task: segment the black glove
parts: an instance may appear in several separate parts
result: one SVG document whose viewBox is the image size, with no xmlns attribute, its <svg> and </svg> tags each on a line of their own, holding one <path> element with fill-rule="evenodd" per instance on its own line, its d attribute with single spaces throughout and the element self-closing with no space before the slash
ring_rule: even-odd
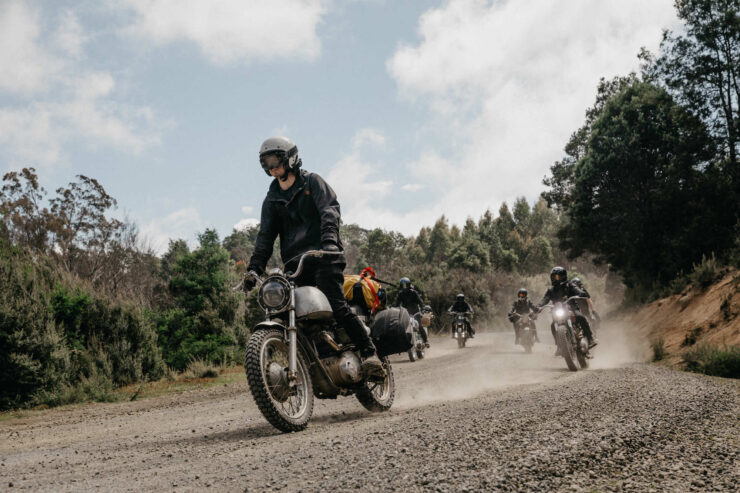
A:
<svg viewBox="0 0 740 493">
<path fill-rule="evenodd" d="M 256 285 L 256 281 L 257 280 L 252 277 L 246 277 L 243 282 L 242 287 L 242 288 L 245 293 L 249 293 L 255 286 Z"/>
<path fill-rule="evenodd" d="M 339 252 L 340 250 L 337 244 L 332 242 L 323 242 L 322 245 L 322 250 L 326 251 L 335 252 Z"/>
</svg>

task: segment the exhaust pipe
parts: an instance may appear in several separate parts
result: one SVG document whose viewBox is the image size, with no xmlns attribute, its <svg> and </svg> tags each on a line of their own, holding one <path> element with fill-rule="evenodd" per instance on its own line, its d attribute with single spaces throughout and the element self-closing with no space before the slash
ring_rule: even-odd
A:
<svg viewBox="0 0 740 493">
<path fill-rule="evenodd" d="M 342 347 L 338 344 L 336 342 L 331 335 L 327 331 L 323 331 L 322 330 L 321 335 L 324 341 L 332 347 L 335 351 L 340 352 Z"/>
</svg>

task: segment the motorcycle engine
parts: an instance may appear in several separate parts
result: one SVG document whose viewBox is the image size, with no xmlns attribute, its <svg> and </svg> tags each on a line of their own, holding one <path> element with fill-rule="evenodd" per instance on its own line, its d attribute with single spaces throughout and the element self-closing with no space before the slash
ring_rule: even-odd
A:
<svg viewBox="0 0 740 493">
<path fill-rule="evenodd" d="M 351 385 L 357 383 L 362 380 L 361 371 L 361 362 L 359 357 L 353 351 L 345 351 L 338 357 L 334 356 L 322 359 L 329 375 L 334 383 L 338 385 Z"/>
</svg>

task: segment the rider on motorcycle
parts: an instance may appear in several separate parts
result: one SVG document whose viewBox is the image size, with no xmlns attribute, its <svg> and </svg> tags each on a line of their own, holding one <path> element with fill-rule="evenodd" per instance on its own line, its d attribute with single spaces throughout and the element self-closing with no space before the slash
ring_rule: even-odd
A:
<svg viewBox="0 0 740 493">
<path fill-rule="evenodd" d="M 538 311 L 551 302 L 559 302 L 564 301 L 573 296 L 587 297 L 587 293 L 582 290 L 573 284 L 567 281 L 567 272 L 565 268 L 557 266 L 552 269 L 550 274 L 551 286 L 546 292 L 542 299 L 537 305 Z M 580 310 L 578 304 L 573 301 L 570 304 L 570 309 L 574 312 L 576 319 L 576 323 L 580 324 L 587 339 L 590 347 L 594 347 L 599 342 L 594 337 L 587 319 Z M 555 325 L 551 324 L 551 330 L 555 340 Z M 555 355 L 559 355 L 559 348 Z"/>
<path fill-rule="evenodd" d="M 591 318 L 598 332 L 598 330 L 600 323 L 600 318 L 596 311 L 595 311 L 592 299 L 589 293 L 583 284 L 579 277 L 574 277 L 570 282 L 583 291 L 588 299 L 588 302 Z"/>
<path fill-rule="evenodd" d="M 266 174 L 273 178 L 262 207 L 260 225 L 254 251 L 247 269 L 262 274 L 272 253 L 276 237 L 280 237 L 281 255 L 286 271 L 295 271 L 300 255 L 311 250 L 322 250 L 334 252 L 344 252 L 339 235 L 340 209 L 335 192 L 319 175 L 301 169 L 302 162 L 298 155 L 297 147 L 291 140 L 284 137 L 270 137 L 261 144 L 258 160 Z M 306 262 L 301 276 L 296 279 L 296 286 L 315 285 L 327 297 L 335 319 L 345 330 L 357 348 L 363 361 L 363 369 L 369 373 L 380 373 L 384 371 L 366 327 L 350 309 L 343 294 L 343 273 L 346 263 L 344 255 L 328 255 L 313 262 Z M 247 277 L 242 285 L 246 293 L 256 285 L 256 279 Z"/>
<path fill-rule="evenodd" d="M 509 321 L 512 322 L 515 333 L 515 344 L 519 344 L 519 339 L 520 335 L 516 323 L 522 315 L 530 315 L 530 319 L 529 324 L 533 332 L 536 343 L 540 341 L 537 334 L 537 331 L 534 319 L 539 311 L 537 307 L 528 297 L 528 291 L 524 288 L 520 288 L 517 294 L 517 299 L 513 302 L 512 307 L 508 314 Z"/>
<path fill-rule="evenodd" d="M 461 293 L 456 296 L 456 300 L 453 304 L 448 310 L 448 313 L 469 313 L 472 317 L 473 311 L 471 306 L 465 301 L 464 295 L 465 294 Z M 475 331 L 468 317 L 466 317 L 466 324 L 470 338 L 474 338 L 475 334 Z M 454 324 L 453 322 L 452 332 L 454 336 Z"/>
<path fill-rule="evenodd" d="M 429 347 L 428 338 L 425 328 L 421 324 L 421 314 L 423 303 L 420 295 L 412 285 L 410 279 L 406 277 L 402 277 L 399 282 L 399 286 L 400 290 L 398 294 L 395 306 L 398 307 L 400 306 L 405 308 L 419 323 L 419 331 L 426 346 Z"/>
</svg>

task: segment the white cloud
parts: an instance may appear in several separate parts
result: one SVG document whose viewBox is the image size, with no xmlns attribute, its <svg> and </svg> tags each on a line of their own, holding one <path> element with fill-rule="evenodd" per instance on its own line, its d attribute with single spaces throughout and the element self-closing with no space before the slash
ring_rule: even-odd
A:
<svg viewBox="0 0 740 493">
<path fill-rule="evenodd" d="M 226 64 L 244 60 L 295 57 L 314 59 L 320 54 L 320 41 L 315 31 L 325 10 L 326 0 L 124 0 L 123 4 L 134 13 L 134 24 L 127 29 L 128 33 L 145 40 L 161 44 L 183 41 L 193 42 L 210 61 L 219 64 Z"/>
<path fill-rule="evenodd" d="M 360 155 L 363 148 L 369 144 L 375 146 L 382 146 L 385 142 L 385 136 L 378 130 L 365 128 L 357 131 L 353 139 L 353 150 L 330 169 L 326 177 L 327 182 L 331 184 L 337 195 L 342 208 L 342 215 L 344 223 L 357 223 L 369 228 L 379 225 L 373 214 L 384 197 L 391 192 L 393 181 L 378 176 L 380 167 L 377 163 L 368 162 Z"/>
<path fill-rule="evenodd" d="M 199 231 L 203 228 L 203 222 L 197 209 L 190 207 L 186 207 L 175 211 L 164 217 L 155 219 L 151 221 L 141 228 L 141 236 L 143 241 L 153 249 L 156 253 L 160 255 L 167 251 L 170 240 L 185 239 L 189 243 L 191 247 L 195 245 L 194 232 Z"/>
<path fill-rule="evenodd" d="M 152 108 L 117 101 L 115 97 L 116 82 L 110 73 L 91 69 L 81 63 L 86 36 L 74 13 L 64 11 L 56 20 L 58 24 L 47 39 L 42 36 L 46 26 L 40 13 L 33 10 L 24 2 L 12 1 L 0 6 L 0 93 L 10 93 L 12 103 L 0 108 L 0 156 L 26 164 L 30 161 L 35 165 L 50 165 L 61 159 L 65 145 L 71 140 L 78 139 L 92 147 L 109 146 L 137 154 L 159 141 L 159 135 L 170 123 L 156 120 Z"/>
<path fill-rule="evenodd" d="M 37 43 L 41 29 L 37 21 L 37 16 L 23 3 L 19 1 L 11 1 L 0 4 L 0 91 L 7 91 L 13 93 L 28 94 L 47 89 L 51 78 L 62 68 L 60 61 L 40 48 Z"/>
<path fill-rule="evenodd" d="M 82 54 L 82 50 L 87 38 L 79 21 L 75 14 L 70 11 L 64 11 L 60 16 L 59 26 L 55 35 L 55 45 L 65 53 L 73 57 L 78 57 Z"/>
<path fill-rule="evenodd" d="M 401 190 L 405 191 L 414 192 L 418 191 L 424 188 L 424 185 L 423 185 L 416 183 L 408 183 L 410 184 L 405 184 L 401 186 Z"/>
<path fill-rule="evenodd" d="M 384 135 L 379 130 L 372 128 L 363 128 L 356 132 L 353 138 L 353 146 L 356 150 L 364 146 L 371 146 L 381 148 L 385 145 L 386 140 Z"/>
<path fill-rule="evenodd" d="M 672 28 L 676 21 L 671 0 L 606 2 L 591 0 L 556 1 L 552 0 L 449 0 L 442 7 L 430 10 L 420 17 L 418 29 L 420 40 L 416 45 L 402 45 L 386 63 L 403 96 L 427 106 L 432 117 L 431 128 L 440 127 L 446 148 L 433 147 L 409 166 L 418 181 L 440 193 L 433 210 L 392 215 L 387 226 L 407 231 L 419 228 L 411 222 L 423 217 L 427 225 L 443 212 L 455 222 L 461 222 L 468 216 L 479 216 L 487 207 L 496 211 L 502 200 L 511 201 L 520 194 L 534 199 L 542 189 L 541 180 L 553 162 L 561 157 L 566 140 L 583 122 L 585 109 L 592 105 L 599 78 L 628 73 L 638 67 L 636 55 L 640 47 L 657 48 L 663 28 Z M 450 148 L 456 153 L 453 161 L 443 156 Z"/>
<path fill-rule="evenodd" d="M 250 228 L 255 226 L 259 224 L 259 219 L 255 218 L 245 218 L 240 220 L 234 224 L 233 229 L 238 231 Z"/>
</svg>

